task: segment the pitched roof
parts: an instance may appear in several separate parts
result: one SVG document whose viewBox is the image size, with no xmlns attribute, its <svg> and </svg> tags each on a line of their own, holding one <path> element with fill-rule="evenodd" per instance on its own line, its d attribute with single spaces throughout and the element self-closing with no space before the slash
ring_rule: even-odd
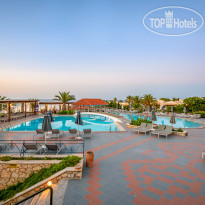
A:
<svg viewBox="0 0 205 205">
<path fill-rule="evenodd" d="M 90 99 L 84 98 L 74 103 L 73 105 L 80 106 L 99 106 L 108 105 L 108 103 L 101 99 Z"/>
</svg>

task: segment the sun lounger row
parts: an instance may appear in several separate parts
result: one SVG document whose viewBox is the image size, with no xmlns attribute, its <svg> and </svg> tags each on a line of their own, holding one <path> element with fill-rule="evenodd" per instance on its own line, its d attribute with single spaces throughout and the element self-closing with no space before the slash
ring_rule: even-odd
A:
<svg viewBox="0 0 205 205">
<path fill-rule="evenodd" d="M 158 135 L 158 139 L 160 135 L 165 136 L 166 136 L 166 138 L 167 140 L 167 136 L 171 135 L 173 133 L 172 128 L 173 130 L 173 126 L 171 126 L 165 125 L 167 126 L 163 125 L 159 125 L 158 128 L 159 129 L 152 130 L 150 133 L 150 135 L 154 134 L 152 135 Z"/>
<path fill-rule="evenodd" d="M 140 126 L 136 131 L 138 134 L 141 133 L 146 133 L 144 134 L 150 133 L 150 135 L 158 135 L 158 139 L 160 135 L 165 136 L 166 136 L 167 139 L 167 135 L 168 136 L 173 133 L 172 128 L 173 130 L 173 126 L 164 125 L 160 125 L 159 124 L 158 129 L 153 129 L 153 127 L 152 123 L 146 123 L 142 122 Z"/>
<path fill-rule="evenodd" d="M 151 131 L 149 130 L 151 130 L 153 126 L 152 123 L 147 123 L 149 124 L 142 122 L 139 128 L 136 130 L 139 135 L 139 133 L 143 133 L 148 134 L 146 133 Z"/>
<path fill-rule="evenodd" d="M 59 154 L 63 149 L 67 149 L 66 150 L 68 153 L 69 151 L 65 145 L 65 144 L 60 143 L 54 144 L 45 144 L 41 145 L 43 144 L 33 143 L 23 143 L 21 151 L 21 153 L 19 154 L 23 155 L 27 152 L 30 151 L 34 151 L 35 154 L 39 154 L 37 153 L 44 154 L 48 154 L 50 152 L 54 152 L 55 154 Z"/>
<path fill-rule="evenodd" d="M 52 129 L 51 132 L 51 134 L 49 138 L 56 137 L 58 137 L 59 138 L 62 133 L 63 135 L 64 131 L 60 131 L 59 129 Z M 83 138 L 92 138 L 92 130 L 90 129 L 84 129 L 83 132 Z M 69 129 L 69 132 L 73 137 L 77 137 L 78 136 L 78 132 L 77 129 Z M 33 136 L 33 140 L 35 136 L 38 135 L 42 135 L 43 138 L 44 136 L 44 132 L 40 129 L 36 129 L 36 134 Z"/>
</svg>

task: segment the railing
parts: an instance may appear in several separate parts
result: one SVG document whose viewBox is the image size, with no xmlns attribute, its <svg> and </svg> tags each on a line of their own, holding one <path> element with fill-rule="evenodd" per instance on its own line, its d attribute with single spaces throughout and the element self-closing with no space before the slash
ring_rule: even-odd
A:
<svg viewBox="0 0 205 205">
<path fill-rule="evenodd" d="M 40 191 L 37 192 L 31 195 L 20 201 L 14 204 L 17 205 L 18 205 L 26 201 L 31 198 L 32 198 L 37 195 L 48 189 L 50 189 L 50 205 L 53 205 L 53 191 L 52 187 L 49 186 L 45 188 L 40 190 Z"/>
<path fill-rule="evenodd" d="M 24 156 L 26 154 L 41 154 L 48 155 L 52 153 L 57 154 L 68 154 L 83 154 L 84 156 L 84 140 L 52 140 L 48 139 L 50 140 L 0 140 L 0 155 L 2 154 L 7 155 L 20 154 L 20 156 Z M 45 145 L 52 145 L 50 144 L 58 146 L 56 146 L 58 150 L 49 150 L 47 146 Z M 29 148 L 24 145 L 33 145 L 34 148 L 32 150 L 32 146 L 28 146 L 31 148 Z"/>
</svg>

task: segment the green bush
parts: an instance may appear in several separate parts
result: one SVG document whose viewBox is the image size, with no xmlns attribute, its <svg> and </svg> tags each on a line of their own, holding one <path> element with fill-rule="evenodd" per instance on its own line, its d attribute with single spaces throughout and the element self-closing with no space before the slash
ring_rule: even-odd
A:
<svg viewBox="0 0 205 205">
<path fill-rule="evenodd" d="M 201 116 L 201 118 L 205 118 L 205 111 L 200 111 L 193 113 L 196 114 L 200 114 Z"/>
<path fill-rule="evenodd" d="M 66 115 L 70 115 L 68 114 L 72 115 L 70 114 L 75 114 L 75 110 L 63 110 L 59 112 L 56 114 Z"/>
<path fill-rule="evenodd" d="M 181 132 L 182 132 L 184 131 L 180 128 L 176 131 Z"/>
<path fill-rule="evenodd" d="M 27 178 L 22 182 L 19 182 L 15 185 L 10 186 L 6 189 L 1 190 L 0 195 L 0 201 L 6 200 L 12 197 L 16 194 L 23 191 L 41 181 L 51 176 L 55 173 L 60 171 L 66 168 L 67 167 L 74 167 L 76 164 L 80 162 L 81 158 L 76 156 L 67 156 L 67 157 L 62 159 L 62 161 L 58 164 L 54 164 L 52 165 L 48 168 L 44 168 L 40 169 L 37 173 L 33 173 Z"/>
<path fill-rule="evenodd" d="M 148 123 L 152 123 L 152 121 L 145 119 L 139 118 L 136 120 L 132 119 L 131 121 L 131 125 L 135 125 L 140 126 L 142 122 Z"/>
<path fill-rule="evenodd" d="M 40 158 L 35 158 L 31 156 L 29 157 L 22 157 L 16 158 L 18 157 L 2 156 L 4 157 L 0 157 L 0 161 L 4 161 L 17 160 L 62 160 L 59 158 L 52 158 L 48 157 Z"/>
</svg>

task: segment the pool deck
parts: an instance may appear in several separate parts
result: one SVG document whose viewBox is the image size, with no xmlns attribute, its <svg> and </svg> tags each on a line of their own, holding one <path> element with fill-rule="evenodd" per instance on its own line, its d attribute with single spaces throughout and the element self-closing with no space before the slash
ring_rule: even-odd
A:
<svg viewBox="0 0 205 205">
<path fill-rule="evenodd" d="M 137 134 L 133 132 L 101 133 L 94 133 L 92 140 L 88 139 L 85 142 L 85 150 L 90 150 L 94 151 L 95 157 L 94 167 L 90 168 L 84 167 L 83 178 L 80 180 L 70 180 L 66 189 L 63 204 L 94 204 L 92 205 L 101 204 L 153 204 L 191 204 L 204 204 L 205 198 L 205 160 L 201 159 L 201 153 L 205 148 L 205 129 L 190 129 L 188 137 L 183 137 L 172 135 L 167 140 L 163 137 L 158 138 L 155 136 Z M 0 134 L 0 138 L 13 139 L 26 139 L 33 136 L 33 132 L 14 132 Z M 69 133 L 65 133 L 62 138 L 66 139 Z"/>
<path fill-rule="evenodd" d="M 141 134 L 137 134 L 131 129 L 125 127 L 126 120 L 121 125 L 128 131 L 124 132 L 93 132 L 93 139 L 85 139 L 85 151 L 92 150 L 95 156 L 94 166 L 88 169 L 84 164 L 83 178 L 79 180 L 69 180 L 65 193 L 63 201 L 63 205 L 71 204 L 76 205 L 88 204 L 93 205 L 103 204 L 107 205 L 114 204 L 119 205 L 130 204 L 151 205 L 165 204 L 174 205 L 178 204 L 183 205 L 202 205 L 205 201 L 205 159 L 201 159 L 201 154 L 205 149 L 205 129 L 187 129 L 189 133 L 186 137 L 173 135 L 169 136 L 167 140 L 163 137 L 159 137 Z M 0 134 L 0 139 L 32 139 L 34 132 L 4 132 Z M 60 139 L 68 139 L 69 133 L 65 132 Z"/>
</svg>

